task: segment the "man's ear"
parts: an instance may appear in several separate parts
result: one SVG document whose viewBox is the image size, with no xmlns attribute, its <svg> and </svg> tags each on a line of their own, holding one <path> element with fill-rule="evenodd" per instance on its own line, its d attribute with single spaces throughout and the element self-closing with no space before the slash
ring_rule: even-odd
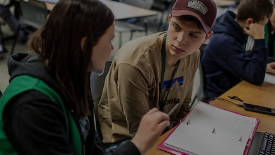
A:
<svg viewBox="0 0 275 155">
<path fill-rule="evenodd" d="M 203 43 L 204 43 L 208 40 L 209 40 L 212 35 L 214 32 L 212 31 L 207 34 Z"/>
<path fill-rule="evenodd" d="M 246 19 L 245 23 L 245 27 L 250 27 L 248 26 L 254 22 L 253 18 L 249 18 L 247 19 Z"/>
<path fill-rule="evenodd" d="M 86 43 L 87 37 L 83 37 L 81 40 L 81 44 L 80 47 L 81 45 L 81 50 L 84 51 L 85 41 Z"/>
<path fill-rule="evenodd" d="M 169 13 L 168 18 L 169 24 L 172 18 L 172 15 L 170 14 Z"/>
</svg>

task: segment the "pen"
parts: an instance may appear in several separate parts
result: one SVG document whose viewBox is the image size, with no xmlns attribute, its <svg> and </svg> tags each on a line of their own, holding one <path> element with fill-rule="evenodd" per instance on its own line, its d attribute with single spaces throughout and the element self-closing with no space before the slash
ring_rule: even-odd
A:
<svg viewBox="0 0 275 155">
<path fill-rule="evenodd" d="M 177 103 L 171 110 L 168 114 L 169 117 L 175 110 L 176 110 L 179 105 L 179 103 Z"/>
</svg>

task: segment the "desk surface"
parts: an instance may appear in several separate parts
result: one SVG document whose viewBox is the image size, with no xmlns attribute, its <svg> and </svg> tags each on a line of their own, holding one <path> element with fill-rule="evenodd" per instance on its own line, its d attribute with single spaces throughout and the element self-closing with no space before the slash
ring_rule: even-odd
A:
<svg viewBox="0 0 275 155">
<path fill-rule="evenodd" d="M 232 88 L 222 95 L 219 97 L 221 98 L 229 100 L 237 104 L 241 104 L 243 103 L 235 100 L 231 100 L 228 96 L 236 96 L 243 100 L 244 102 L 252 104 L 264 106 L 274 108 L 275 110 L 275 85 L 270 83 L 264 82 L 263 85 L 259 86 L 254 85 L 249 83 L 245 81 L 242 81 L 234 87 Z M 242 114 L 260 119 L 260 121 L 259 125 L 257 129 L 258 132 L 267 132 L 275 134 L 275 116 L 268 115 L 254 112 L 247 111 L 242 108 L 232 104 L 232 103 L 222 100 L 217 99 L 209 103 L 212 105 L 240 113 Z M 157 142 L 151 150 L 146 153 L 146 155 L 168 155 L 170 154 L 163 151 L 157 149 L 157 147 L 168 135 L 171 131 L 172 130 L 170 130 L 160 137 Z"/>
<path fill-rule="evenodd" d="M 106 6 L 110 8 L 115 16 L 116 21 L 117 20 L 120 19 L 124 19 L 136 17 L 141 17 L 148 16 L 157 15 L 157 12 L 155 11 L 145 9 L 133 6 L 118 2 L 114 1 L 106 0 L 101 0 Z M 48 10 L 52 10 L 55 5 L 56 4 L 45 2 L 46 6 L 47 6 Z"/>
<path fill-rule="evenodd" d="M 275 85 L 270 83 L 264 82 L 261 86 L 257 86 L 245 81 L 243 81 L 219 97 L 221 98 L 230 100 L 237 104 L 241 104 L 243 103 L 235 100 L 231 100 L 228 96 L 236 96 L 243 100 L 243 102 L 251 104 L 263 106 L 273 108 L 275 109 Z M 267 132 L 275 134 L 275 116 L 248 111 L 247 111 L 243 109 L 245 108 L 236 106 L 229 102 L 221 100 L 216 99 L 216 100 L 210 103 L 211 104 L 215 106 L 223 108 L 252 117 L 259 118 L 260 122 L 257 131 L 260 132 Z"/>
</svg>

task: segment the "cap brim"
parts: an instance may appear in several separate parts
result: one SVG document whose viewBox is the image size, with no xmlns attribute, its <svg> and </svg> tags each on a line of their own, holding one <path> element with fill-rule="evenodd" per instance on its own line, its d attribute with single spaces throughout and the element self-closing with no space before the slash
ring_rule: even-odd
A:
<svg viewBox="0 0 275 155">
<path fill-rule="evenodd" d="M 200 16 L 193 12 L 188 10 L 172 10 L 172 16 L 179 17 L 177 16 L 189 15 L 194 17 L 198 19 L 202 25 L 204 30 L 206 34 L 210 32 L 211 31 L 211 27 L 208 26 Z"/>
</svg>

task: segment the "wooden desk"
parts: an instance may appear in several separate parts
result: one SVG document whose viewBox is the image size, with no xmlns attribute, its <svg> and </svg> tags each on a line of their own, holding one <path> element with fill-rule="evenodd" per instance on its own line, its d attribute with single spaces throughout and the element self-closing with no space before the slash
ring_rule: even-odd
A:
<svg viewBox="0 0 275 155">
<path fill-rule="evenodd" d="M 235 103 L 239 104 L 243 103 L 235 100 L 232 100 L 227 97 L 229 96 L 236 96 L 243 100 L 243 102 L 267 107 L 274 108 L 275 110 L 275 85 L 270 83 L 264 82 L 261 86 L 257 86 L 249 83 L 245 81 L 242 81 L 237 85 L 229 90 L 227 92 L 220 96 L 220 98 L 227 99 L 232 101 Z M 244 108 L 236 106 L 229 102 L 217 99 L 217 100 L 211 102 L 212 105 L 223 108 L 252 117 L 259 118 L 260 122 L 257 131 L 262 132 L 269 132 L 275 134 L 275 116 L 253 112 L 248 111 L 244 110 Z"/>
<path fill-rule="evenodd" d="M 237 104 L 241 104 L 243 103 L 229 98 L 227 97 L 230 96 L 236 96 L 243 100 L 244 102 L 252 104 L 264 106 L 274 108 L 275 110 L 275 85 L 270 83 L 264 82 L 263 85 L 259 86 L 254 85 L 249 83 L 245 81 L 242 81 L 234 87 L 232 88 L 222 95 L 219 97 L 221 98 L 229 100 Z M 275 116 L 268 115 L 254 112 L 247 111 L 242 108 L 235 105 L 229 102 L 222 100 L 216 99 L 209 104 L 226 109 L 252 117 L 259 118 L 260 120 L 259 127 L 258 125 L 257 131 L 260 132 L 267 132 L 275 134 Z M 146 155 L 168 155 L 170 154 L 163 151 L 157 149 L 157 147 L 168 135 L 171 131 L 172 130 L 170 130 L 160 137 L 157 142 L 151 150 L 146 153 Z"/>
<path fill-rule="evenodd" d="M 106 6 L 110 8 L 115 16 L 115 20 L 124 19 L 136 17 L 141 17 L 148 16 L 157 15 L 157 12 L 155 11 L 145 9 L 133 6 L 118 2 L 114 1 L 106 0 L 101 0 Z M 52 10 L 55 5 L 56 4 L 45 2 L 46 6 L 47 6 L 48 10 Z"/>
</svg>

